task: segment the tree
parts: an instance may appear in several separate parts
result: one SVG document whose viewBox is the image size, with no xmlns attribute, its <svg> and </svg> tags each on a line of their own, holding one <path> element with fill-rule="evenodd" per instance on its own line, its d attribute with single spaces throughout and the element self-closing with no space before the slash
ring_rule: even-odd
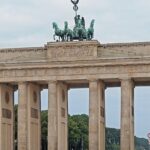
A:
<svg viewBox="0 0 150 150">
<path fill-rule="evenodd" d="M 84 150 L 88 149 L 88 116 L 84 114 L 80 115 L 76 115 L 70 116 L 68 118 L 68 130 L 69 134 L 68 139 L 69 145 L 69 149 L 80 150 L 82 147 Z"/>
<path fill-rule="evenodd" d="M 88 150 L 88 122 L 89 118 L 88 115 L 82 114 L 83 115 L 78 115 L 68 116 L 68 144 L 69 150 Z M 106 150 L 119 150 L 120 148 L 120 129 L 106 128 Z M 48 122 L 48 112 L 47 110 L 45 111 L 41 111 L 41 136 L 42 134 L 41 140 L 42 150 L 47 150 L 47 146 Z M 148 146 L 148 141 L 147 139 L 135 137 L 135 144 L 136 150 L 148 150 L 149 144 Z M 17 111 L 18 106 L 16 104 L 14 107 L 14 117 L 15 140 L 17 140 Z"/>
</svg>

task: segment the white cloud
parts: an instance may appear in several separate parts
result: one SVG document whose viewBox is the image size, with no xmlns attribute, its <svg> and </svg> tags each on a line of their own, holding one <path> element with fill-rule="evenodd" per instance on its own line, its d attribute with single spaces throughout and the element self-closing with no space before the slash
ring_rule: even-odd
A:
<svg viewBox="0 0 150 150">
<path fill-rule="evenodd" d="M 72 9 L 73 5 L 71 4 L 70 0 L 1 0 L 0 3 L 0 48 L 5 47 L 13 47 L 36 46 L 41 46 L 48 42 L 52 40 L 53 32 L 52 25 L 51 25 L 53 21 L 56 21 L 62 29 L 65 20 L 69 21 L 69 25 L 73 27 L 74 23 L 73 16 L 74 18 L 74 12 Z M 86 26 L 89 26 L 91 19 L 95 18 L 95 39 L 98 39 L 101 43 L 112 42 L 121 42 L 144 41 L 150 41 L 150 16 L 149 18 L 150 10 L 150 0 L 80 0 L 79 7 L 79 13 L 86 18 Z M 144 127 L 147 131 L 149 124 Z M 137 130 L 143 125 L 138 125 Z M 147 119 L 142 118 L 142 122 Z M 142 131 L 138 134 L 142 136 Z M 142 108 L 140 111 L 144 111 Z M 110 99 L 113 97 L 112 94 Z M 139 119 L 137 122 L 140 123 Z"/>
<path fill-rule="evenodd" d="M 148 41 L 150 38 L 150 34 L 146 33 L 150 32 L 149 25 L 150 21 L 149 17 L 150 11 L 149 9 L 150 3 L 148 0 L 125 0 L 127 1 L 121 0 L 122 1 L 114 0 L 80 0 L 79 7 L 79 13 L 86 18 L 86 26 L 88 27 L 91 19 L 95 18 L 96 21 L 95 26 L 95 38 L 102 42 L 116 42 L 139 41 L 144 41 L 144 40 Z M 74 18 L 74 13 L 72 9 L 73 5 L 71 4 L 70 0 L 23 0 L 22 1 L 18 0 L 8 0 L 0 2 L 0 22 L 1 26 L 0 31 L 0 45 L 2 45 L 3 37 L 7 42 L 12 41 L 11 36 L 14 41 L 19 39 L 23 39 L 27 37 L 35 36 L 35 32 L 38 37 L 43 34 L 48 36 L 53 35 L 53 31 L 51 23 L 54 21 L 58 22 L 60 28 L 63 28 L 64 21 L 68 20 L 71 27 L 74 23 L 73 16 Z M 45 43 L 46 43 L 48 39 L 44 37 Z M 31 40 L 27 45 L 31 44 Z M 22 46 L 25 43 L 22 41 Z M 39 44 L 37 41 L 37 47 Z"/>
</svg>

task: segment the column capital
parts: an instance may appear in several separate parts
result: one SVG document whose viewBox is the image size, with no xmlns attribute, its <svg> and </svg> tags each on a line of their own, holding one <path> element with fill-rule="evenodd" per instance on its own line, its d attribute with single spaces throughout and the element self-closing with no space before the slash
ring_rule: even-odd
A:
<svg viewBox="0 0 150 150">
<path fill-rule="evenodd" d="M 121 83 L 124 82 L 130 82 L 133 86 L 134 87 L 135 87 L 134 80 L 131 78 L 126 77 L 124 78 L 120 78 Z"/>
<path fill-rule="evenodd" d="M 87 80 L 90 82 L 88 83 L 92 82 L 96 82 L 100 84 L 104 84 L 104 81 L 100 79 L 89 78 L 91 79 Z"/>
<path fill-rule="evenodd" d="M 120 78 L 120 81 L 133 81 L 133 79 L 129 77 L 124 77 Z"/>
<path fill-rule="evenodd" d="M 50 80 L 49 79 L 48 84 L 57 84 L 58 82 L 58 80 Z"/>
<path fill-rule="evenodd" d="M 27 84 L 29 82 L 24 81 L 20 81 L 19 80 L 18 85 L 21 84 Z"/>
<path fill-rule="evenodd" d="M 88 81 L 91 82 L 95 82 L 102 81 L 100 79 L 96 78 L 89 78 Z"/>
</svg>

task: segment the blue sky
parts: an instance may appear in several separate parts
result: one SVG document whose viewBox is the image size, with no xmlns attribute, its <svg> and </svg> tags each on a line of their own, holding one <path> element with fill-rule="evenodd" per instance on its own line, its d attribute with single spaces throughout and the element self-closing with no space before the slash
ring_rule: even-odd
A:
<svg viewBox="0 0 150 150">
<path fill-rule="evenodd" d="M 7 47 L 19 47 L 38 46 L 42 46 L 48 42 L 48 41 L 52 41 L 53 33 L 52 24 L 53 20 L 57 22 L 60 28 L 63 28 L 64 21 L 68 21 L 71 28 L 73 27 L 74 23 L 73 16 L 74 18 L 74 13 L 72 9 L 72 5 L 69 0 L 4 0 L 0 0 L 0 48 Z M 150 41 L 150 16 L 149 18 L 150 10 L 150 0 L 80 0 L 79 7 L 79 13 L 85 17 L 86 23 L 87 28 L 90 22 L 93 18 L 96 20 L 95 25 L 95 38 L 101 43 L 105 43 L 116 42 L 114 43 L 123 42 Z M 149 107 L 150 105 L 150 88 L 144 87 L 142 88 L 136 88 L 135 93 L 135 109 L 136 113 L 135 120 L 136 134 L 141 137 L 146 137 L 147 132 L 150 132 L 150 121 L 148 117 L 150 113 Z M 120 102 L 120 91 L 118 87 L 114 89 L 106 89 L 107 126 L 119 128 Z M 71 90 L 69 93 L 69 97 L 70 101 L 69 105 L 71 109 L 70 111 L 72 114 L 77 113 L 88 113 L 88 90 L 87 89 L 83 90 Z M 46 101 L 42 101 L 43 105 L 43 109 L 47 105 Z M 46 100 L 46 91 L 42 93 Z"/>
</svg>

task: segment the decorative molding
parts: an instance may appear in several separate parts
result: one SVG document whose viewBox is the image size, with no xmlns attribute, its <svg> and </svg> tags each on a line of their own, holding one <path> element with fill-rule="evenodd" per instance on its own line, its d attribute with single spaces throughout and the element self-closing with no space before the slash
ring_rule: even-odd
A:
<svg viewBox="0 0 150 150">
<path fill-rule="evenodd" d="M 39 118 L 38 113 L 38 109 L 32 108 L 31 109 L 31 117 L 37 119 Z"/>
<path fill-rule="evenodd" d="M 2 111 L 2 117 L 7 119 L 11 119 L 12 118 L 12 114 L 11 110 L 3 108 Z"/>
<path fill-rule="evenodd" d="M 0 63 L 17 62 L 23 62 L 27 61 L 29 62 L 35 60 L 47 59 L 46 58 L 46 50 L 43 48 L 20 48 L 15 49 L 0 49 Z"/>
<path fill-rule="evenodd" d="M 66 113 L 65 108 L 62 107 L 61 110 L 61 117 L 65 118 L 66 117 Z"/>
<path fill-rule="evenodd" d="M 76 58 L 81 57 L 93 56 L 94 54 L 93 55 L 93 50 L 88 47 L 84 47 L 84 49 L 79 48 L 81 47 L 71 48 L 72 47 L 68 48 L 69 47 L 65 48 L 61 49 L 63 48 L 59 48 L 56 50 L 51 51 L 50 56 L 50 58 L 54 59 L 58 58 L 59 59 L 62 57 L 78 57 Z"/>
<path fill-rule="evenodd" d="M 20 52 L 18 53 L 29 52 L 34 51 L 35 52 L 47 50 L 43 47 L 37 47 L 29 48 L 31 47 L 27 48 L 8 48 L 0 49 L 0 53 L 16 53 Z"/>
<path fill-rule="evenodd" d="M 131 78 L 150 77 L 150 43 L 139 43 L 139 46 L 134 47 L 137 44 L 131 44 L 129 48 L 127 45 L 120 47 L 119 44 L 113 44 L 117 47 L 110 48 L 108 44 L 105 50 L 102 45 L 95 41 L 83 41 L 81 42 L 63 42 L 49 43 L 44 47 L 35 48 L 7 49 L 0 49 L 0 82 L 6 82 L 37 81 L 44 81 L 49 84 L 53 82 L 57 83 L 58 80 L 62 81 L 69 80 L 80 80 L 84 79 L 85 80 L 112 79 L 116 78 L 119 82 L 121 78 L 125 78 L 127 77 Z M 98 56 L 96 55 L 98 51 Z"/>
</svg>

